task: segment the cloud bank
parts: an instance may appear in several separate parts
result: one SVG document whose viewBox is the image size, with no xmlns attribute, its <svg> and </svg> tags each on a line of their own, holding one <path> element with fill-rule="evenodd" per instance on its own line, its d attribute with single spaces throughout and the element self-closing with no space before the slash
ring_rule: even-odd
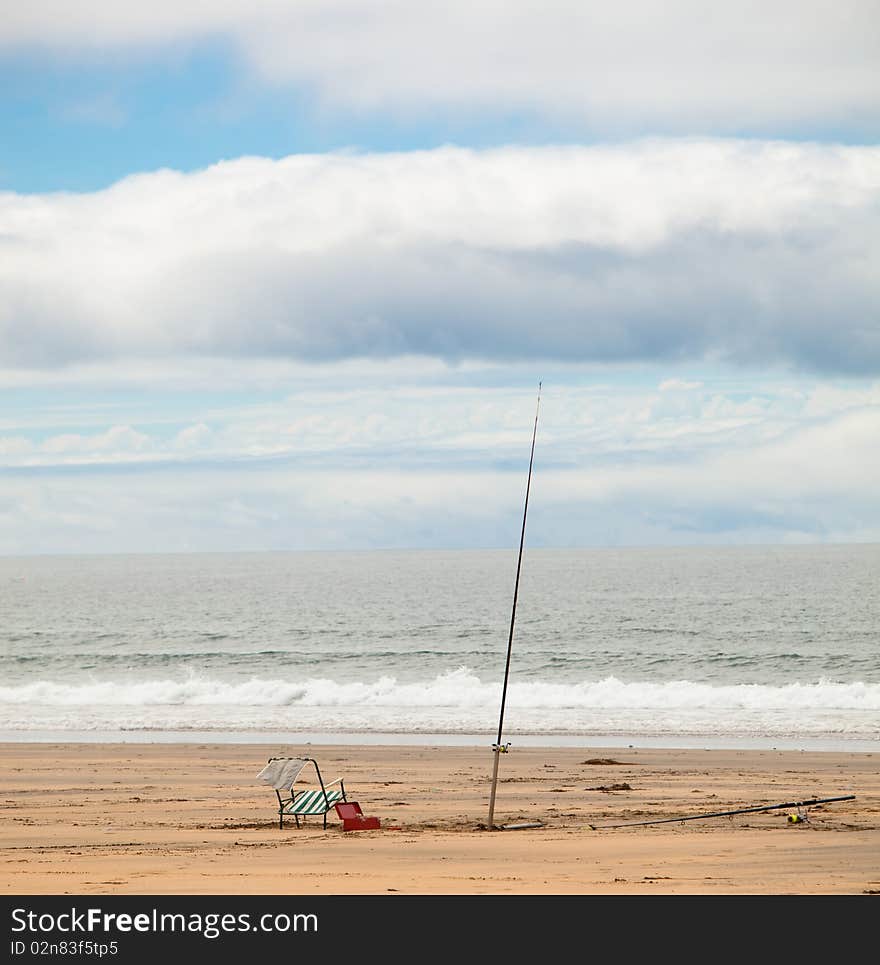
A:
<svg viewBox="0 0 880 965">
<path fill-rule="evenodd" d="M 404 154 L 294 156 L 278 161 L 246 157 L 188 175 L 168 170 L 131 177 L 93 195 L 0 195 L 0 365 L 43 367 L 123 356 L 283 357 L 311 362 L 416 355 L 443 359 L 609 361 L 700 359 L 865 374 L 880 371 L 880 149 L 726 140 L 672 139 L 605 147 L 504 148 L 484 151 L 450 148 Z"/>
<path fill-rule="evenodd" d="M 349 549 L 388 546 L 514 546 L 519 529 L 535 398 L 521 387 L 498 385 L 487 391 L 484 377 L 473 384 L 428 385 L 395 362 L 366 386 L 318 390 L 303 384 L 286 397 L 240 402 L 230 381 L 227 404 L 196 395 L 169 408 L 162 389 L 139 400 L 121 395 L 88 407 L 65 391 L 55 403 L 34 404 L 0 430 L 0 455 L 5 480 L 0 495 L 0 552 L 106 552 L 239 549 Z M 846 387 L 802 379 L 716 383 L 669 377 L 648 385 L 565 384 L 557 371 L 544 388 L 529 520 L 529 543 L 538 546 L 866 541 L 880 539 L 880 382 Z"/>
<path fill-rule="evenodd" d="M 380 547 L 514 547 L 522 512 L 523 471 L 516 471 L 359 469 L 315 471 L 292 464 L 257 473 L 236 465 L 205 471 L 192 466 L 152 472 L 88 471 L 66 474 L 8 475 L 0 507 L 0 552 L 89 552 L 300 549 L 364 549 Z M 643 458 L 638 461 L 561 470 L 539 463 L 530 499 L 529 540 L 531 546 L 720 544 L 741 543 L 869 541 L 880 540 L 880 511 L 875 497 L 880 480 L 877 434 L 880 429 L 880 410 L 873 406 L 794 433 L 784 441 L 707 454 L 698 460 L 676 464 Z"/>
<path fill-rule="evenodd" d="M 273 84 L 303 86 L 330 108 L 415 114 L 428 110 L 517 111 L 578 121 L 591 130 L 617 131 L 756 133 L 805 125 L 837 127 L 843 117 L 848 125 L 876 135 L 880 112 L 880 58 L 877 5 L 871 0 L 743 0 L 739 4 L 706 4 L 697 0 L 624 0 L 616 3 L 545 0 L 541 3 L 500 4 L 491 0 L 451 0 L 435 5 L 361 0 L 212 0 L 155 0 L 146 7 L 109 0 L 41 0 L 10 6 L 0 24 L 0 49 L 47 49 L 66 57 L 106 56 L 108 52 L 151 51 L 219 40 L 232 45 L 256 75 Z"/>
</svg>

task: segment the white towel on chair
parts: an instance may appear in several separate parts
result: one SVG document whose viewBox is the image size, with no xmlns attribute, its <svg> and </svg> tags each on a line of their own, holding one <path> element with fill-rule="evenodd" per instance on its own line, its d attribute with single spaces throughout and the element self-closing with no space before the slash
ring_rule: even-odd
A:
<svg viewBox="0 0 880 965">
<path fill-rule="evenodd" d="M 275 790 L 289 790 L 299 774 L 308 762 L 308 759 L 286 758 L 271 759 L 257 776 L 257 778 L 272 786 Z"/>
</svg>

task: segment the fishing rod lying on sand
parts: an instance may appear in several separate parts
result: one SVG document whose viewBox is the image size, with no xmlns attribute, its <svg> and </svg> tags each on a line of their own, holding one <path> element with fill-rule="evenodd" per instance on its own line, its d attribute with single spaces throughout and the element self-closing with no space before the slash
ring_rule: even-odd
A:
<svg viewBox="0 0 880 965">
<path fill-rule="evenodd" d="M 591 830 L 598 830 L 610 828 L 633 827 L 667 823 L 671 823 L 767 811 L 786 808 L 795 808 L 799 809 L 821 804 L 855 799 L 855 795 L 844 796 L 791 802 L 695 815 L 680 817 L 637 822 L 600 825 L 589 825 Z M 805 819 L 798 814 L 796 821 L 800 821 Z"/>
</svg>

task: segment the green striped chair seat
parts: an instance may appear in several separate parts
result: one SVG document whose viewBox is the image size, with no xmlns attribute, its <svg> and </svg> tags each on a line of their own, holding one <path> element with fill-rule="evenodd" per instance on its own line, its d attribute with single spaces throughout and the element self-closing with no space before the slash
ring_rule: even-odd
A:
<svg viewBox="0 0 880 965">
<path fill-rule="evenodd" d="M 283 814 L 300 815 L 322 815 L 332 808 L 335 803 L 344 800 L 344 793 L 340 790 L 331 790 L 325 791 L 318 789 L 298 792 L 293 799 L 283 803 Z"/>
<path fill-rule="evenodd" d="M 327 814 L 337 802 L 346 802 L 345 782 L 340 778 L 325 784 L 316 761 L 312 758 L 290 758 L 272 757 L 256 778 L 273 787 L 278 801 L 279 829 L 283 829 L 283 822 L 285 814 L 294 816 L 297 826 L 300 827 L 300 818 L 309 815 L 323 816 L 323 824 L 326 829 Z M 316 779 L 320 787 L 313 789 L 294 790 L 294 785 L 303 769 L 308 763 L 314 766 Z M 338 789 L 329 790 L 332 785 L 338 785 Z"/>
</svg>

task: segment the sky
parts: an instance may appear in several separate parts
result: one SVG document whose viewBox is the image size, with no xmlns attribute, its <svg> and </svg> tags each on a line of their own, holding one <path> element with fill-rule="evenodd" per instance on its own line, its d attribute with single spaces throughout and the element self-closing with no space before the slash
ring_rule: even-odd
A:
<svg viewBox="0 0 880 965">
<path fill-rule="evenodd" d="M 651 546 L 875 542 L 880 540 L 880 10 L 876 0 L 769 0 L 711 4 L 689 0 L 476 0 L 423 4 L 393 0 L 156 0 L 147 6 L 107 0 L 33 0 L 4 11 L 0 24 L 0 554 L 517 547 L 531 440 L 542 385 L 526 540 L 533 547 Z"/>
</svg>

